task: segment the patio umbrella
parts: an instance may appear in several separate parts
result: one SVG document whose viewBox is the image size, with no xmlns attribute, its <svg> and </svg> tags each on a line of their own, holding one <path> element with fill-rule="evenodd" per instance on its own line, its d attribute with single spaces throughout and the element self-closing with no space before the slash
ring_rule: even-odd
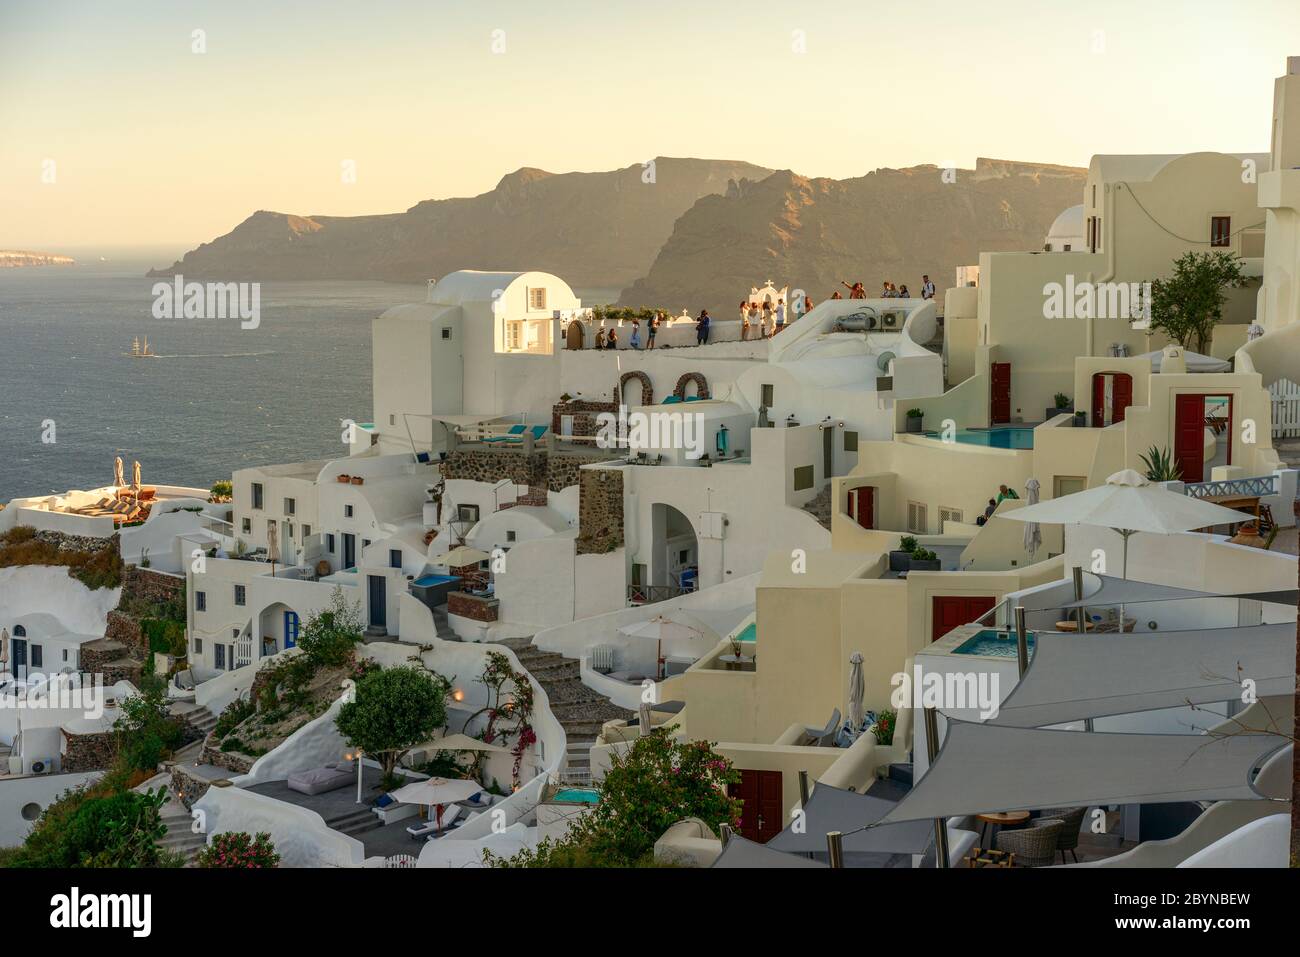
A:
<svg viewBox="0 0 1300 957">
<path fill-rule="evenodd" d="M 855 731 L 861 728 L 865 720 L 863 704 L 865 692 L 865 686 L 863 672 L 863 655 L 859 652 L 855 652 L 850 659 L 851 667 L 849 681 L 848 711 L 849 715 L 850 727 Z"/>
<path fill-rule="evenodd" d="M 0 631 L 0 675 L 6 671 L 9 658 L 10 635 L 6 627 Z"/>
<path fill-rule="evenodd" d="M 465 779 L 451 779 L 435 777 L 411 783 L 391 793 L 391 797 L 397 802 L 432 806 L 436 807 L 436 817 L 440 825 L 443 805 L 468 799 L 483 790 L 483 786 L 476 781 Z"/>
<path fill-rule="evenodd" d="M 687 640 L 699 637 L 701 633 L 698 629 L 666 617 L 661 614 L 651 619 L 636 625 L 621 629 L 623 633 L 631 637 L 653 639 L 657 641 L 656 670 L 662 657 L 662 641 L 682 639 Z"/>
<path fill-rule="evenodd" d="M 274 577 L 274 564 L 280 560 L 280 549 L 279 545 L 277 525 L 269 523 L 267 537 L 267 555 L 268 559 L 272 565 L 272 574 Z"/>
<path fill-rule="evenodd" d="M 1146 477 L 1131 469 L 1125 469 L 1110 476 L 1104 485 L 1007 512 L 1000 517 L 1026 522 L 1084 525 L 1109 528 L 1119 533 L 1123 540 L 1123 575 L 1126 579 L 1128 538 L 1138 532 L 1169 534 L 1244 520 L 1242 513 L 1152 484 Z"/>
<path fill-rule="evenodd" d="M 1024 534 L 1024 546 L 1030 557 L 1031 561 L 1042 542 L 1041 528 L 1039 523 L 1035 522 L 1026 523 Z M 1026 485 L 1027 497 L 1027 506 L 1038 504 L 1040 499 L 1039 492 L 1041 483 L 1035 478 L 1030 478 Z"/>
<path fill-rule="evenodd" d="M 478 564 L 491 558 L 489 554 L 476 549 L 465 546 L 460 546 L 444 554 L 439 560 L 448 567 L 464 567 Z"/>
<path fill-rule="evenodd" d="M 124 472 L 124 464 L 121 456 L 116 456 L 114 466 L 114 483 L 115 487 L 121 487 L 125 485 Z"/>
<path fill-rule="evenodd" d="M 141 466 L 138 460 L 133 462 L 133 488 L 137 489 L 141 488 Z"/>
<path fill-rule="evenodd" d="M 649 736 L 653 727 L 653 722 L 650 703 L 643 698 L 639 705 L 639 736 Z"/>
</svg>

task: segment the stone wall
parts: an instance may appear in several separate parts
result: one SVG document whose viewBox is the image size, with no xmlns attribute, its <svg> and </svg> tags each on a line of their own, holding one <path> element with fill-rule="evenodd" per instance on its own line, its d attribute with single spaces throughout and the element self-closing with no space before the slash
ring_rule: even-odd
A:
<svg viewBox="0 0 1300 957">
<path fill-rule="evenodd" d="M 572 400 L 553 405 L 551 431 L 555 435 L 561 435 L 561 416 L 573 415 L 572 436 L 595 436 L 598 428 L 596 418 L 601 412 L 617 413 L 618 404 L 614 402 L 602 402 L 582 400 Z"/>
<path fill-rule="evenodd" d="M 201 799 L 210 786 L 227 786 L 229 782 L 225 779 L 210 780 L 192 772 L 186 765 L 174 764 L 171 767 L 171 781 L 170 790 L 187 809 L 191 809 L 196 802 Z"/>
<path fill-rule="evenodd" d="M 185 586 L 184 578 L 168 575 L 157 571 L 136 566 L 128 566 L 123 583 L 123 593 L 149 602 L 162 604 L 183 599 Z"/>
<path fill-rule="evenodd" d="M 507 479 L 518 485 L 530 486 L 544 484 L 547 470 L 547 455 L 541 449 L 529 454 L 519 449 L 499 449 L 459 448 L 448 453 L 447 458 L 440 463 L 440 473 L 446 479 L 469 480 L 493 484 Z"/>
<path fill-rule="evenodd" d="M 67 773 L 106 769 L 112 765 L 116 754 L 116 747 L 113 731 L 107 731 L 83 734 L 74 734 L 64 730 L 64 752 L 61 762 L 62 771 Z"/>
<path fill-rule="evenodd" d="M 227 769 L 237 775 L 245 774 L 250 771 L 256 758 L 239 753 L 221 751 L 210 736 L 202 751 L 203 762 L 209 764 Z"/>
<path fill-rule="evenodd" d="M 620 468 L 582 469 L 579 481 L 579 533 L 576 543 L 576 554 L 605 554 L 624 546 L 623 472 Z"/>
<path fill-rule="evenodd" d="M 105 633 L 106 641 L 118 643 L 124 647 L 125 652 L 119 652 L 119 656 L 124 653 L 141 660 L 148 654 L 147 641 L 142 631 L 140 622 L 126 613 L 118 610 L 108 612 Z M 84 656 L 82 664 L 85 669 Z"/>
<path fill-rule="evenodd" d="M 482 622 L 492 622 L 498 619 L 498 602 L 480 598 L 459 592 L 449 592 L 447 603 L 447 615 L 454 615 Z"/>
<path fill-rule="evenodd" d="M 596 449 L 589 453 L 563 454 L 551 455 L 547 464 L 547 487 L 552 491 L 559 492 L 566 488 L 579 484 L 582 466 L 600 462 L 621 459 L 622 455 L 616 450 Z"/>
</svg>

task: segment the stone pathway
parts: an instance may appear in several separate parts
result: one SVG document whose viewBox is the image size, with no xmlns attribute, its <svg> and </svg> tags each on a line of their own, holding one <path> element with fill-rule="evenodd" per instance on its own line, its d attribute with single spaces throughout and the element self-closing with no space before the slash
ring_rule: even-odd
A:
<svg viewBox="0 0 1300 957">
<path fill-rule="evenodd" d="M 634 716 L 632 712 L 617 706 L 581 682 L 579 661 L 541 650 L 534 647 L 532 637 L 506 639 L 500 643 L 514 652 L 523 668 L 533 676 L 546 692 L 553 713 L 565 731 L 567 767 L 574 777 L 590 776 L 589 750 L 605 722 L 614 719 L 628 719 Z"/>
</svg>

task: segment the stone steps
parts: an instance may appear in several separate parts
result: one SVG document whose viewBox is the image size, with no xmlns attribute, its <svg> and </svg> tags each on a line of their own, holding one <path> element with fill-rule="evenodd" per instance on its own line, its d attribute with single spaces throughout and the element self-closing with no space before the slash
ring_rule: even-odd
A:
<svg viewBox="0 0 1300 957">
<path fill-rule="evenodd" d="M 354 811 L 350 811 L 330 818 L 326 820 L 327 827 L 352 837 L 381 826 L 380 820 L 366 805 Z"/>
<path fill-rule="evenodd" d="M 177 804 L 168 804 L 161 809 L 160 816 L 167 830 L 158 843 L 160 848 L 167 851 L 182 854 L 191 864 L 196 854 L 206 845 L 206 835 L 193 832 L 193 819 L 190 813 Z"/>
</svg>

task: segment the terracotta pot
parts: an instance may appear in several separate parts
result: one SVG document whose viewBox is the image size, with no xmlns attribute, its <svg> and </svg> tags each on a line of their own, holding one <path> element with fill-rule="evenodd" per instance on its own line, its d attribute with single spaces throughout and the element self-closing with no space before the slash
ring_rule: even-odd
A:
<svg viewBox="0 0 1300 957">
<path fill-rule="evenodd" d="M 350 476 L 346 475 L 339 475 L 336 480 L 341 484 L 346 484 L 350 482 Z"/>
<path fill-rule="evenodd" d="M 364 478 L 360 476 L 356 476 L 351 478 L 351 484 L 353 485 L 360 486 L 364 484 Z"/>
</svg>

